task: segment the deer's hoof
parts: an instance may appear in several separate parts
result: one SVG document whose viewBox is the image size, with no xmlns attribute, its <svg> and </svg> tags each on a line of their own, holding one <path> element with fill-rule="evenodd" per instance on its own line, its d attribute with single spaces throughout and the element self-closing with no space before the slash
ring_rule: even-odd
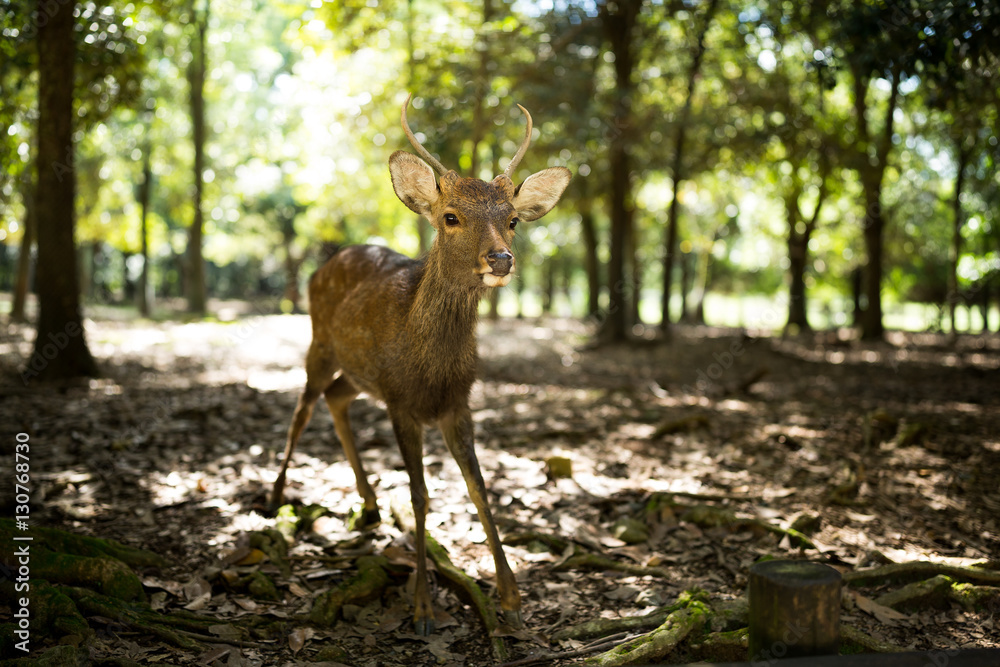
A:
<svg viewBox="0 0 1000 667">
<path fill-rule="evenodd" d="M 364 526 L 373 526 L 378 525 L 381 521 L 379 510 L 376 508 L 371 510 L 365 509 L 362 516 Z"/>
<path fill-rule="evenodd" d="M 503 618 L 505 623 L 516 629 L 524 628 L 524 624 L 522 614 L 518 608 L 514 610 L 502 610 Z"/>
<path fill-rule="evenodd" d="M 381 520 L 378 508 L 370 509 L 359 507 L 352 510 L 347 522 L 348 530 L 363 531 L 379 524 Z"/>
<path fill-rule="evenodd" d="M 417 636 L 428 636 L 432 635 L 435 629 L 435 621 L 433 617 L 426 618 L 414 618 L 414 631 Z"/>
</svg>

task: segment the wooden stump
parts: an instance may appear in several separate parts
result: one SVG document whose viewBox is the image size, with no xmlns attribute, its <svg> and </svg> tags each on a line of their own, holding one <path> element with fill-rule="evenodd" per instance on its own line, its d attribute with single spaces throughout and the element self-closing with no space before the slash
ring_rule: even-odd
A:
<svg viewBox="0 0 1000 667">
<path fill-rule="evenodd" d="M 751 661 L 833 654 L 837 654 L 839 647 L 839 621 L 841 574 L 827 565 L 805 561 L 772 560 L 758 563 L 751 567 L 749 581 L 749 655 Z"/>
</svg>

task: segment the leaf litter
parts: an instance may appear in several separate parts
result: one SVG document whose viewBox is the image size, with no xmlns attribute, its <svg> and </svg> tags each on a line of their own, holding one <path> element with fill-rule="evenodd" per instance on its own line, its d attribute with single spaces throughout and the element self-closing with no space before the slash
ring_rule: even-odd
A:
<svg viewBox="0 0 1000 667">
<path fill-rule="evenodd" d="M 965 565 L 1000 555 L 1000 439 L 1000 348 L 995 337 L 966 337 L 953 349 L 931 334 L 893 334 L 888 344 L 832 343 L 819 337 L 777 339 L 706 327 L 679 327 L 672 344 L 587 348 L 589 329 L 571 320 L 484 322 L 481 327 L 482 380 L 473 390 L 477 448 L 511 565 L 517 572 L 529 634 L 508 641 L 513 659 L 546 649 L 574 649 L 580 642 L 550 640 L 555 632 L 592 619 L 640 616 L 696 587 L 723 599 L 744 595 L 748 566 L 763 556 L 821 559 L 846 571 L 871 564 L 928 560 Z M 385 411 L 368 401 L 356 401 L 350 413 L 369 477 L 378 493 L 383 522 L 367 532 L 351 531 L 346 521 L 361 501 L 325 410 L 318 408 L 290 467 L 288 494 L 298 506 L 320 505 L 325 511 L 288 549 L 285 573 L 264 550 L 249 547 L 248 537 L 276 526 L 262 504 L 277 471 L 286 429 L 305 376 L 300 364 L 310 335 L 305 316 L 256 316 L 240 325 L 94 321 L 87 333 L 107 376 L 57 388 L 22 384 L 16 372 L 30 349 L 28 330 L 8 324 L 0 396 L 14 428 L 31 433 L 36 506 L 33 519 L 45 525 L 112 538 L 168 556 L 174 567 L 143 579 L 159 609 L 185 608 L 217 618 L 219 639 L 233 642 L 199 655 L 141 636 L 120 647 L 109 637 L 94 650 L 186 664 L 493 665 L 490 639 L 471 609 L 435 576 L 438 633 L 417 638 L 410 629 L 412 539 L 388 518 L 391 497 L 408 498 L 407 480 Z M 427 527 L 457 566 L 492 592 L 492 561 L 457 467 L 435 431 L 427 431 L 424 465 L 432 504 Z M 906 615 L 875 603 L 879 588 L 856 594 L 847 618 L 874 634 L 905 647 L 996 646 L 995 607 L 971 612 L 955 607 Z M 297 620 L 322 592 L 351 577 L 359 556 L 386 556 L 395 575 L 379 598 L 347 607 L 333 627 L 315 627 Z M 283 623 L 275 636 L 256 642 L 236 642 L 229 623 L 249 614 Z M 259 572 L 275 583 L 277 599 L 249 593 L 243 584 Z M 802 548 L 790 528 L 804 516 L 813 548 Z"/>
</svg>

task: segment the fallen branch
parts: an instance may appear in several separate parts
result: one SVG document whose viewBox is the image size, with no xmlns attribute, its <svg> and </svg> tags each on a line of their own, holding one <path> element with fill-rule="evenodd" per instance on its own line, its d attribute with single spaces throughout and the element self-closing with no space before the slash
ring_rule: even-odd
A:
<svg viewBox="0 0 1000 667">
<path fill-rule="evenodd" d="M 487 596 L 473 579 L 451 562 L 445 549 L 432 537 L 428 534 L 426 540 L 428 555 L 435 564 L 439 574 L 449 581 L 456 588 L 461 596 L 474 607 L 491 638 L 491 643 L 495 657 L 501 661 L 509 657 L 501 637 L 494 636 L 500 625 L 494 607 Z"/>
<path fill-rule="evenodd" d="M 621 667 L 627 665 L 635 665 L 648 664 L 664 658 L 677 649 L 680 644 L 692 634 L 702 630 L 711 615 L 711 610 L 700 601 L 691 601 L 689 605 L 671 613 L 659 627 L 646 635 L 625 641 L 609 651 L 584 661 L 584 664 L 596 665 L 600 667 Z"/>
<path fill-rule="evenodd" d="M 970 583 L 996 586 L 1000 584 L 1000 571 L 930 562 L 920 561 L 904 563 L 894 563 L 873 568 L 842 573 L 844 582 L 853 586 L 867 586 L 875 584 L 909 582 L 933 577 L 937 575 L 946 575 L 956 580 Z"/>
<path fill-rule="evenodd" d="M 672 574 L 665 568 L 642 566 L 621 562 L 605 556 L 596 554 L 576 554 L 555 565 L 552 569 L 557 572 L 576 570 L 618 571 L 637 576 L 651 576 L 661 578 L 671 578 Z"/>
<path fill-rule="evenodd" d="M 647 614 L 640 616 L 612 619 L 599 619 L 587 622 L 558 631 L 551 636 L 553 640 L 560 641 L 598 637 L 606 637 L 605 642 L 609 635 L 620 634 L 656 628 L 664 623 L 668 616 L 677 610 L 685 608 L 694 601 L 703 603 L 708 601 L 707 595 L 702 591 L 684 592 L 675 603 L 663 606 Z"/>
</svg>

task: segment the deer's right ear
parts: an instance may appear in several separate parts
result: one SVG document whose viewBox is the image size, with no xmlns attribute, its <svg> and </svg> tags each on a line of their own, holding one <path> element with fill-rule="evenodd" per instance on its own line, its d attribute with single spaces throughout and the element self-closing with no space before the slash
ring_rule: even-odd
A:
<svg viewBox="0 0 1000 667">
<path fill-rule="evenodd" d="M 430 216 L 431 209 L 440 194 L 433 169 L 419 158 L 404 151 L 396 151 L 390 156 L 389 165 L 393 188 L 398 198 L 411 210 L 426 217 Z"/>
</svg>

